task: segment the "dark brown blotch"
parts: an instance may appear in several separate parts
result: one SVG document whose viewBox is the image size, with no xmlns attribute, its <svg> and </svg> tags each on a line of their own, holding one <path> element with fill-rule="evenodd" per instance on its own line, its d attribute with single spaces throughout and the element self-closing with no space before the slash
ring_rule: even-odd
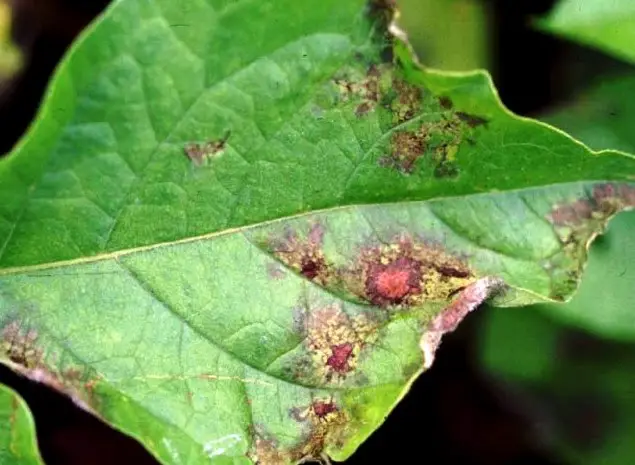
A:
<svg viewBox="0 0 635 465">
<path fill-rule="evenodd" d="M 456 112 L 456 116 L 463 122 L 467 124 L 470 128 L 474 128 L 485 125 L 490 121 L 483 117 L 478 116 L 463 112 Z"/>
<path fill-rule="evenodd" d="M 417 160 L 425 155 L 427 139 L 425 129 L 423 127 L 416 131 L 398 131 L 394 133 L 391 138 L 391 153 L 379 159 L 380 165 L 394 168 L 405 174 L 410 174 L 414 171 Z"/>
<path fill-rule="evenodd" d="M 349 268 L 341 272 L 341 283 L 353 294 L 381 308 L 405 308 L 422 305 L 426 301 L 447 301 L 460 289 L 466 286 L 475 279 L 474 273 L 462 259 L 446 252 L 441 245 L 415 240 L 406 235 L 395 237 L 392 241 L 379 245 L 361 248 L 355 263 Z"/>
<path fill-rule="evenodd" d="M 460 174 L 460 170 L 455 162 L 442 161 L 437 164 L 434 169 L 433 174 L 435 177 L 440 179 L 447 178 L 456 178 Z"/>
<path fill-rule="evenodd" d="M 392 85 L 393 91 L 396 95 L 392 105 L 394 123 L 399 124 L 411 119 L 420 112 L 422 103 L 422 89 L 407 82 L 403 78 L 394 77 L 392 81 Z"/>
<path fill-rule="evenodd" d="M 453 104 L 452 100 L 448 97 L 446 96 L 439 97 L 439 100 L 440 107 L 446 110 L 450 110 L 453 108 Z"/>
<path fill-rule="evenodd" d="M 199 166 L 203 165 L 208 161 L 221 155 L 224 151 L 231 132 L 228 130 L 222 138 L 201 143 L 195 142 L 187 143 L 184 147 L 184 152 L 189 159 L 196 165 Z"/>
</svg>

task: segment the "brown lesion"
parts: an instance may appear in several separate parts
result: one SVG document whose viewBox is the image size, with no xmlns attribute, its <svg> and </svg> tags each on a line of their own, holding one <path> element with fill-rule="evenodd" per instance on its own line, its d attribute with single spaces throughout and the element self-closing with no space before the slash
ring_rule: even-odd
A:
<svg viewBox="0 0 635 465">
<path fill-rule="evenodd" d="M 32 328 L 25 328 L 17 321 L 12 321 L 3 328 L 0 336 L 2 343 L 2 351 L 9 360 L 18 365 L 27 369 L 32 369 L 40 365 L 43 357 L 43 350 L 35 345 L 38 338 L 38 332 Z"/>
<path fill-rule="evenodd" d="M 635 207 L 635 186 L 627 183 L 602 183 L 594 185 L 589 195 L 572 201 L 555 205 L 547 215 L 547 219 L 556 227 L 564 227 L 578 229 L 590 224 L 595 227 L 594 223 L 607 221 L 612 216 L 622 210 Z"/>
<path fill-rule="evenodd" d="M 440 246 L 415 240 L 406 235 L 396 237 L 389 243 L 362 248 L 355 264 L 342 272 L 342 283 L 350 292 L 366 301 L 383 308 L 407 308 L 420 306 L 429 301 L 439 302 L 448 301 L 456 292 L 474 281 L 476 277 L 465 261 L 444 251 Z"/>
<path fill-rule="evenodd" d="M 191 142 L 184 145 L 184 152 L 186 155 L 195 165 L 200 166 L 205 164 L 210 160 L 218 157 L 225 151 L 227 142 L 231 134 L 230 130 L 226 132 L 220 139 L 210 140 L 202 143 L 198 142 Z"/>
<path fill-rule="evenodd" d="M 393 167 L 401 172 L 409 174 L 413 172 L 417 161 L 421 157 L 425 155 L 429 139 L 429 134 L 426 127 L 422 126 L 416 131 L 398 131 L 393 133 L 391 137 L 391 154 L 380 158 L 380 165 Z"/>
<path fill-rule="evenodd" d="M 316 222 L 311 225 L 307 234 L 301 236 L 297 230 L 288 228 L 283 237 L 274 238 L 270 239 L 268 247 L 272 250 L 273 255 L 285 265 L 291 268 L 306 278 L 321 285 L 326 285 L 333 278 L 332 273 L 323 251 L 323 240 L 324 230 L 322 225 Z"/>
<path fill-rule="evenodd" d="M 393 77 L 392 82 L 392 91 L 395 95 L 391 103 L 391 108 L 393 115 L 393 123 L 397 125 L 410 120 L 416 116 L 421 110 L 423 99 L 423 92 L 421 88 L 411 84 L 399 77 Z"/>
<path fill-rule="evenodd" d="M 341 102 L 353 102 L 355 106 L 354 114 L 358 117 L 362 117 L 374 111 L 377 107 L 382 97 L 390 87 L 391 67 L 385 64 L 371 64 L 364 74 L 358 73 L 352 69 L 333 80 L 338 90 Z"/>
<path fill-rule="evenodd" d="M 255 465 L 287 465 L 293 461 L 290 452 L 282 450 L 277 441 L 268 435 L 262 432 L 260 428 L 255 428 L 256 430 L 252 436 L 252 446 L 247 455 Z"/>
<path fill-rule="evenodd" d="M 556 226 L 575 226 L 591 219 L 594 212 L 594 207 L 592 203 L 589 199 L 580 199 L 567 204 L 563 204 L 555 207 L 548 215 L 549 220 Z"/>
<path fill-rule="evenodd" d="M 438 98 L 438 99 L 440 107 L 445 110 L 449 110 L 453 109 L 454 106 L 452 101 L 449 97 L 445 96 L 442 96 Z"/>
<path fill-rule="evenodd" d="M 433 173 L 438 178 L 454 177 L 459 174 L 459 168 L 456 159 L 459 147 L 466 135 L 466 125 L 455 115 L 449 113 L 438 120 L 422 122 L 415 127 L 398 130 L 393 133 L 390 140 L 389 153 L 378 159 L 381 166 L 390 167 L 404 174 L 411 174 L 416 170 L 418 159 L 427 159 L 434 168 Z"/>
<path fill-rule="evenodd" d="M 616 214 L 623 210 L 632 209 L 635 205 L 635 186 L 629 183 L 619 182 L 611 183 L 596 183 L 584 194 L 572 200 L 555 204 L 545 217 L 553 226 L 555 232 L 561 243 L 561 252 L 550 257 L 543 265 L 545 270 L 551 276 L 551 286 L 550 297 L 555 300 L 563 301 L 577 288 L 582 271 L 582 265 L 587 255 L 590 244 L 596 236 L 603 233 L 609 220 Z"/>
<path fill-rule="evenodd" d="M 291 463 L 301 463 L 314 461 L 330 463 L 325 453 L 326 444 L 343 445 L 347 432 L 347 426 L 350 421 L 349 415 L 339 406 L 333 397 L 314 398 L 310 404 L 292 408 L 289 412 L 290 417 L 301 425 L 303 432 L 302 438 L 295 445 L 283 447 L 274 437 L 267 433 L 262 427 L 254 429 L 252 446 L 248 456 L 253 462 L 259 465 L 285 465 Z"/>
<path fill-rule="evenodd" d="M 24 324 L 20 321 L 16 320 L 6 323 L 0 332 L 0 353 L 9 363 L 12 369 L 32 380 L 46 385 L 68 396 L 80 407 L 95 414 L 97 401 L 94 394 L 94 389 L 99 379 L 89 379 L 84 370 L 76 366 L 56 367 L 52 361 L 56 359 L 55 355 L 51 353 L 46 353 L 40 342 L 40 336 L 37 330 Z"/>
<path fill-rule="evenodd" d="M 315 399 L 309 406 L 304 408 L 294 409 L 291 414 L 298 422 L 303 423 L 306 431 L 304 440 L 292 450 L 292 455 L 303 461 L 324 459 L 324 450 L 327 443 L 338 444 L 342 444 L 346 434 L 346 426 L 349 422 L 349 418 L 346 412 L 338 406 L 333 398 Z"/>
<path fill-rule="evenodd" d="M 359 314 L 350 316 L 337 304 L 307 310 L 300 318 L 301 322 L 305 348 L 310 359 L 308 366 L 304 368 L 309 373 L 299 374 L 302 378 L 305 374 L 321 383 L 341 382 L 356 371 L 360 354 L 366 345 L 375 340 L 378 323 L 365 314 Z"/>
</svg>

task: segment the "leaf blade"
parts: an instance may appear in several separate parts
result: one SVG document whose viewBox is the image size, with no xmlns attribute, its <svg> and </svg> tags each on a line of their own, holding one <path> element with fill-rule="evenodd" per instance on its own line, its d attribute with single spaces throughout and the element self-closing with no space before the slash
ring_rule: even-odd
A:
<svg viewBox="0 0 635 465">
<path fill-rule="evenodd" d="M 35 437 L 35 424 L 26 404 L 18 394 L 4 385 L 0 385 L 0 422 L 9 427 L 3 427 L 0 431 L 0 459 L 4 463 L 10 463 L 18 465 L 42 465 L 42 461 L 39 454 Z"/>
</svg>

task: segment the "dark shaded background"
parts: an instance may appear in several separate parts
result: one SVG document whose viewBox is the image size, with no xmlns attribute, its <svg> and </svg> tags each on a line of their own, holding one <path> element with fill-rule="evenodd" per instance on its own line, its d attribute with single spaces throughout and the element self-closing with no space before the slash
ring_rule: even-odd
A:
<svg viewBox="0 0 635 465">
<path fill-rule="evenodd" d="M 462 324 L 457 332 L 446 337 L 432 369 L 417 381 L 410 392 L 381 427 L 347 463 L 351 464 L 400 463 L 499 465 L 566 465 L 553 459 L 541 445 L 542 419 L 514 393 L 479 371 L 474 346 L 483 312 L 490 311 L 482 308 Z M 604 56 L 532 30 L 529 25 L 530 16 L 547 12 L 554 0 L 489 0 L 488 5 L 493 16 L 492 42 L 494 46 L 492 72 L 502 99 L 511 110 L 522 115 L 536 115 L 564 101 L 580 86 L 594 79 L 594 69 L 619 69 L 619 65 Z M 0 153 L 8 152 L 25 130 L 34 115 L 52 71 L 73 39 L 107 4 L 107 0 L 12 0 L 14 8 L 13 35 L 26 57 L 26 63 L 21 72 L 0 91 Z M 19 391 L 34 412 L 41 451 L 47 465 L 157 464 L 146 451 L 134 441 L 121 435 L 75 407 L 59 394 L 21 378 L 4 368 L 0 368 L 0 382 Z"/>
</svg>

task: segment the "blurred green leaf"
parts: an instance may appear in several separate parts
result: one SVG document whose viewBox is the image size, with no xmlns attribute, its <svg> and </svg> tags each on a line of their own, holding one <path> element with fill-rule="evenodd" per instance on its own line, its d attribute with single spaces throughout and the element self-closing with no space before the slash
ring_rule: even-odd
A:
<svg viewBox="0 0 635 465">
<path fill-rule="evenodd" d="M 398 0 L 401 12 L 399 24 L 407 33 L 410 42 L 425 65 L 443 70 L 464 71 L 489 67 L 490 34 L 489 22 L 485 2 L 478 0 Z"/>
<path fill-rule="evenodd" d="M 635 3 L 631 0 L 560 0 L 548 16 L 536 23 L 543 29 L 581 43 L 589 45 L 628 61 L 635 61 L 635 17 Z"/>
<path fill-rule="evenodd" d="M 9 6 L 4 0 L 0 0 L 0 80 L 8 77 L 16 72 L 19 68 L 21 64 L 21 56 L 19 51 L 10 40 L 11 12 Z"/>
<path fill-rule="evenodd" d="M 635 102 L 630 96 L 635 94 L 635 75 L 625 75 L 616 77 L 603 77 L 599 83 L 575 96 L 575 100 L 542 116 L 541 119 L 571 134 L 595 150 L 613 149 L 629 152 L 635 152 L 635 131 L 633 131 L 633 121 L 635 121 Z"/>
<path fill-rule="evenodd" d="M 502 381 L 514 398 L 515 406 L 526 415 L 531 423 L 539 426 L 540 440 L 553 450 L 556 455 L 574 465 L 620 465 L 631 463 L 635 454 L 635 443 L 631 440 L 635 432 L 635 403 L 632 398 L 635 384 L 635 345 L 610 343 L 571 330 L 548 317 L 546 313 L 529 310 L 488 309 L 484 316 L 481 335 L 480 356 L 485 369 Z"/>
<path fill-rule="evenodd" d="M 551 322 L 545 318 L 537 318 L 531 308 L 507 309 L 503 311 L 496 311 L 492 309 L 487 311 L 487 322 L 481 330 L 481 356 L 485 367 L 492 371 L 523 381 L 534 382 L 550 377 L 556 371 L 558 363 L 557 359 L 553 356 L 558 339 L 559 328 Z"/>
<path fill-rule="evenodd" d="M 42 465 L 37 446 L 34 429 L 34 422 L 26 404 L 15 392 L 0 384 L 0 463 L 10 465 Z"/>
</svg>

